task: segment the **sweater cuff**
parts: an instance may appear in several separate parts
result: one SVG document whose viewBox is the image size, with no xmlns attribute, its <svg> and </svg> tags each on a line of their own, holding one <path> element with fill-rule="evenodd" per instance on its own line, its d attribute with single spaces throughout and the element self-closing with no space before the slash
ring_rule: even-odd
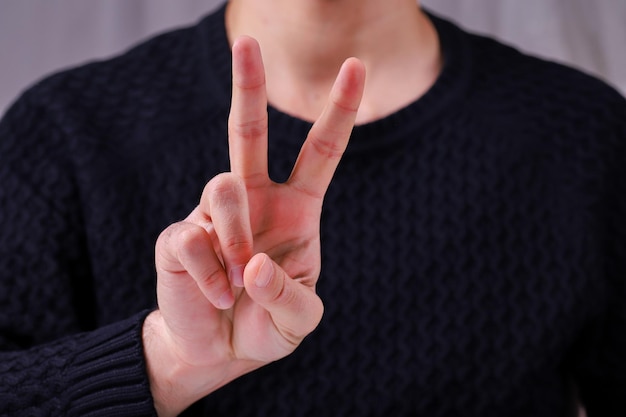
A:
<svg viewBox="0 0 626 417">
<path fill-rule="evenodd" d="M 68 394 L 67 415 L 75 416 L 156 416 L 148 379 L 142 341 L 142 332 L 143 322 L 150 311 L 145 311 L 124 321 L 107 326 L 90 333 L 83 347 L 66 370 L 66 375 L 70 392 Z"/>
</svg>

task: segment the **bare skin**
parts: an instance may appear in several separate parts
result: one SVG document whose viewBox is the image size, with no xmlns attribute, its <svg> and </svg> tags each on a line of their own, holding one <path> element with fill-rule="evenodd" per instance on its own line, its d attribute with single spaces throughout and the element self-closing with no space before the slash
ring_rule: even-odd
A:
<svg viewBox="0 0 626 417">
<path fill-rule="evenodd" d="M 363 98 L 355 123 L 360 124 L 379 119 L 394 112 L 420 97 L 432 86 L 441 71 L 442 61 L 437 34 L 429 19 L 424 15 L 414 0 L 331 0 L 319 1 L 266 0 L 262 1 L 230 0 L 226 20 L 229 37 L 232 41 L 239 35 L 250 35 L 259 41 L 265 62 L 269 103 L 279 109 L 306 120 L 315 121 L 322 110 L 338 69 L 347 57 L 356 56 L 365 64 L 368 74 Z"/>
<path fill-rule="evenodd" d="M 240 38 L 233 46 L 234 81 L 233 100 L 229 122 L 229 138 L 232 172 L 217 176 L 207 184 L 198 207 L 183 221 L 167 228 L 157 240 L 156 253 L 158 310 L 149 315 L 144 325 L 144 343 L 153 396 L 158 413 L 163 416 L 176 415 L 194 402 L 241 375 L 290 354 L 318 324 L 324 308 L 314 289 L 320 270 L 319 225 L 323 196 L 348 141 L 362 94 L 365 75 L 363 65 L 356 59 L 348 59 L 341 69 L 325 110 L 311 130 L 289 180 L 282 184 L 271 182 L 267 172 L 267 117 L 263 69 L 258 45 L 252 38 Z"/>
<path fill-rule="evenodd" d="M 230 172 L 214 177 L 205 187 L 199 204 L 186 219 L 163 230 L 156 244 L 156 257 L 158 309 L 148 316 L 143 327 L 144 348 L 155 406 L 160 416 L 175 416 L 196 401 L 242 375 L 290 354 L 320 322 L 324 307 L 315 290 L 321 266 L 319 226 L 323 198 L 345 148 L 355 122 L 379 118 L 417 98 L 434 82 L 440 67 L 437 38 L 428 21 L 417 9 L 413 0 L 344 0 L 326 1 L 264 0 L 231 0 L 226 17 L 233 55 L 233 94 L 229 125 Z M 268 96 L 271 103 L 305 119 L 315 120 L 288 181 L 280 185 L 269 180 L 267 168 Z M 263 51 L 270 63 L 264 66 L 258 42 L 244 34 L 255 35 L 265 46 Z M 281 79 L 290 87 L 281 88 Z M 363 59 L 348 58 L 357 54 Z"/>
</svg>

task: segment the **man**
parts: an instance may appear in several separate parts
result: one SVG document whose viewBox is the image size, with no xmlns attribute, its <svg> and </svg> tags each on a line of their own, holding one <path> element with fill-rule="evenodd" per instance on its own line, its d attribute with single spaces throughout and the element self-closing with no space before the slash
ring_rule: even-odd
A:
<svg viewBox="0 0 626 417">
<path fill-rule="evenodd" d="M 612 89 L 571 69 L 529 58 L 491 40 L 467 34 L 447 22 L 424 13 L 411 1 L 232 1 L 197 26 L 161 36 L 120 57 L 55 76 L 30 90 L 9 112 L 0 129 L 3 186 L 1 198 L 7 229 L 2 235 L 2 360 L 4 413 L 83 415 L 195 414 L 200 415 L 564 415 L 572 410 L 576 386 L 590 416 L 625 411 L 621 394 L 626 386 L 624 287 L 625 183 L 623 169 L 626 104 Z M 156 240 L 156 303 L 151 257 Z M 232 49 L 232 104 L 229 98 Z"/>
</svg>

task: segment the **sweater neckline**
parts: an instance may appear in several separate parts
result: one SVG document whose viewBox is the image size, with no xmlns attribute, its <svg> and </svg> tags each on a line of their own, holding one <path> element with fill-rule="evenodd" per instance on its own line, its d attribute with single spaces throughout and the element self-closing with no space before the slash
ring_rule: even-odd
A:
<svg viewBox="0 0 626 417">
<path fill-rule="evenodd" d="M 355 126 L 346 153 L 370 150 L 374 148 L 385 147 L 408 137 L 407 132 L 421 132 L 443 113 L 450 115 L 449 108 L 464 98 L 472 72 L 469 43 L 465 32 L 451 22 L 426 11 L 438 34 L 444 62 L 441 72 L 433 85 L 419 98 L 391 114 L 379 119 L 363 124 Z M 218 102 L 230 104 L 232 84 L 232 56 L 225 25 L 225 3 L 211 14 L 205 17 L 198 25 L 202 57 L 200 70 L 207 90 L 214 94 Z M 310 128 L 312 123 L 283 112 L 269 104 L 268 111 L 270 134 L 281 146 L 300 147 Z"/>
</svg>

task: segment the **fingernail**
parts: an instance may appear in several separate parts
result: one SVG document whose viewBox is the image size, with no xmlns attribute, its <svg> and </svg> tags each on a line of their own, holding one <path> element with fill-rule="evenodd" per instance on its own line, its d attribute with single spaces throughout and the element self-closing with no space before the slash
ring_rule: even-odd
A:
<svg viewBox="0 0 626 417">
<path fill-rule="evenodd" d="M 272 263 L 269 259 L 266 258 L 263 263 L 259 269 L 258 273 L 255 280 L 255 285 L 260 288 L 264 288 L 267 287 L 272 277 L 274 271 Z"/>
<path fill-rule="evenodd" d="M 222 294 L 218 301 L 218 305 L 217 307 L 221 309 L 226 309 L 231 308 L 234 302 L 234 297 L 231 291 L 229 290 L 228 290 Z"/>
<path fill-rule="evenodd" d="M 243 287 L 244 285 L 243 272 L 244 274 L 245 265 L 242 265 L 231 268 L 230 273 L 230 277 L 233 285 L 237 287 Z"/>
</svg>

